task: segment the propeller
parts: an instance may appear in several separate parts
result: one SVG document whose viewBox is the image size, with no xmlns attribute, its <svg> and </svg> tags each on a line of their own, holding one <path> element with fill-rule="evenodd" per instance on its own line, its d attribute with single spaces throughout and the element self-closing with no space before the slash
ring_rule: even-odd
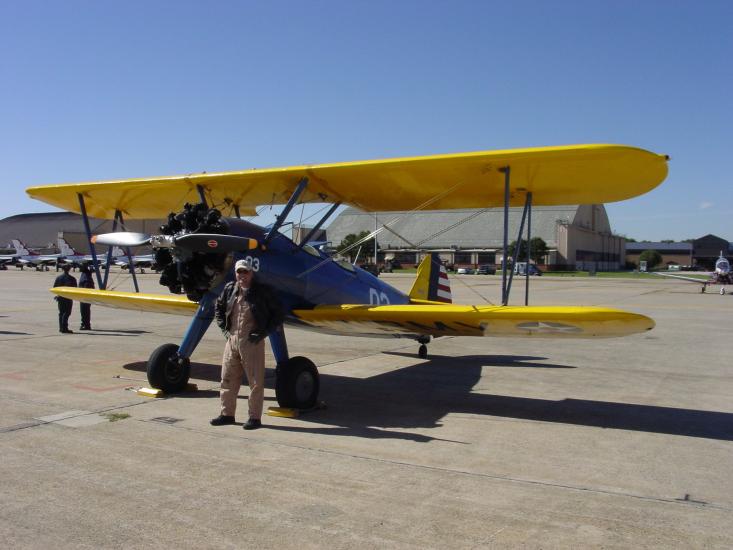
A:
<svg viewBox="0 0 733 550">
<path fill-rule="evenodd" d="M 256 249 L 259 246 L 257 240 L 249 238 L 230 235 L 214 234 L 193 233 L 186 234 L 173 238 L 173 244 L 177 247 L 189 250 L 192 252 L 217 253 L 225 253 Z"/>
<path fill-rule="evenodd" d="M 191 233 L 178 236 L 160 235 L 148 235 L 143 233 L 121 232 L 94 235 L 91 241 L 97 244 L 111 246 L 132 247 L 150 244 L 153 248 L 172 248 L 176 247 L 193 252 L 214 253 L 225 253 L 256 249 L 258 245 L 257 240 L 249 238 L 231 235 L 198 233 Z"/>
<path fill-rule="evenodd" d="M 110 246 L 129 247 L 140 246 L 150 243 L 151 236 L 144 233 L 124 232 L 115 232 L 113 233 L 101 234 L 93 236 L 92 235 L 91 242 L 97 244 Z"/>
</svg>

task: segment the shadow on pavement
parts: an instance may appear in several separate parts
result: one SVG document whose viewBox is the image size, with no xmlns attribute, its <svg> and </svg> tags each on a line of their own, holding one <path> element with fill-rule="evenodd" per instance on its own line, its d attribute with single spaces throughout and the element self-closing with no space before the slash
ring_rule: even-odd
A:
<svg viewBox="0 0 733 550">
<path fill-rule="evenodd" d="M 328 404 L 328 408 L 305 413 L 298 418 L 315 426 L 311 427 L 269 427 L 280 430 L 373 438 L 397 438 L 423 442 L 436 439 L 425 435 L 386 430 L 390 428 L 400 429 L 441 427 L 440 420 L 449 413 L 458 413 L 636 431 L 733 441 L 733 414 L 720 412 L 636 404 L 575 399 L 551 400 L 471 392 L 482 377 L 483 367 L 568 369 L 575 367 L 538 363 L 545 358 L 520 356 L 463 356 L 453 357 L 433 355 L 417 364 L 364 379 L 321 373 L 321 399 Z M 220 365 L 192 363 L 192 378 L 219 382 Z M 274 369 L 267 369 L 266 387 L 274 388 Z M 145 371 L 145 362 L 126 364 L 125 369 Z M 206 397 L 193 392 L 180 397 Z M 391 355 L 411 357 L 415 355 L 391 352 Z M 207 391 L 207 396 L 218 397 L 217 391 Z M 483 383 L 490 383 L 490 376 L 484 375 Z"/>
</svg>

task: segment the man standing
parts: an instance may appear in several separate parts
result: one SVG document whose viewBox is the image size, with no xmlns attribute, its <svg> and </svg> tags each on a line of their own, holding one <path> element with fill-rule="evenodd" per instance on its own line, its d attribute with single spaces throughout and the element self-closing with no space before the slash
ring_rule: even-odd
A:
<svg viewBox="0 0 733 550">
<path fill-rule="evenodd" d="M 69 299 L 60 296 L 56 296 L 55 299 L 57 301 L 59 322 L 59 331 L 62 333 L 73 333 L 73 331 L 68 329 L 68 322 L 72 311 L 73 301 Z M 63 264 L 62 269 L 63 273 L 56 277 L 53 287 L 58 287 L 63 286 L 70 287 L 77 287 L 77 281 L 69 272 L 71 266 L 68 264 Z"/>
<path fill-rule="evenodd" d="M 80 269 L 79 288 L 88 288 L 92 289 L 95 288 L 94 282 L 88 265 L 86 262 L 81 265 Z M 90 312 L 91 308 L 91 304 L 83 302 L 80 302 L 81 323 L 80 330 L 91 330 L 91 317 Z"/>
<path fill-rule="evenodd" d="M 264 396 L 264 379 L 265 375 L 264 354 L 264 338 L 282 324 L 284 316 L 281 305 L 269 287 L 256 281 L 251 260 L 238 260 L 235 265 L 236 280 L 226 284 L 216 303 L 216 321 L 227 339 L 223 356 L 220 393 L 221 405 L 221 414 L 209 422 L 215 426 L 234 424 L 237 398 L 242 379 L 242 374 L 246 373 L 250 389 L 248 404 L 249 420 L 242 426 L 248 430 L 260 428 Z"/>
</svg>

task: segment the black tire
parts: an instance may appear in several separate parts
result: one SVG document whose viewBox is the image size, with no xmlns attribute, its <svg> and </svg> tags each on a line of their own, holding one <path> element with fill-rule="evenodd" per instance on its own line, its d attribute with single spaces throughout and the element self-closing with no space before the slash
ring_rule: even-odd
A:
<svg viewBox="0 0 733 550">
<path fill-rule="evenodd" d="M 320 387 L 319 375 L 316 366 L 307 358 L 298 356 L 292 358 L 276 367 L 276 396 L 278 403 L 281 407 L 300 409 L 310 409 L 316 406 Z"/>
<path fill-rule="evenodd" d="M 147 377 L 151 387 L 162 390 L 166 393 L 178 393 L 184 390 L 187 386 L 190 375 L 190 361 L 186 358 L 180 358 L 178 355 L 179 346 L 174 344 L 164 344 L 154 350 L 149 359 L 147 365 Z"/>
<path fill-rule="evenodd" d="M 427 346 L 425 344 L 421 344 L 419 348 L 418 353 L 419 358 L 424 359 L 426 359 L 428 354 Z"/>
</svg>

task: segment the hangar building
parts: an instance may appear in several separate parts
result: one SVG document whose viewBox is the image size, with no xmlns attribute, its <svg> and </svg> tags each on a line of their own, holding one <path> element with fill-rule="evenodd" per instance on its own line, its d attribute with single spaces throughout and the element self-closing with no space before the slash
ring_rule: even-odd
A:
<svg viewBox="0 0 733 550">
<path fill-rule="evenodd" d="M 444 260 L 459 267 L 474 267 L 481 264 L 493 264 L 501 261 L 503 225 L 503 208 L 422 211 L 367 213 L 348 207 L 327 227 L 325 239 L 337 246 L 347 234 L 374 230 L 376 221 L 379 225 L 388 224 L 391 231 L 383 229 L 378 236 L 380 251 L 379 262 L 393 258 L 407 265 L 417 263 L 427 251 L 438 251 Z M 625 257 L 625 239 L 612 234 L 607 214 L 603 204 L 542 207 L 534 207 L 532 211 L 532 237 L 542 237 L 550 251 L 544 263 L 553 268 L 614 270 L 622 268 Z M 0 220 L 0 244 L 19 237 L 29 246 L 47 252 L 55 252 L 58 233 L 62 233 L 67 242 L 79 251 L 87 253 L 88 247 L 81 216 L 68 212 L 23 214 Z M 153 233 L 165 220 L 128 220 L 126 230 Z M 521 219 L 522 208 L 510 208 L 509 241 L 515 240 Z M 90 218 L 91 233 L 112 232 L 112 221 Z"/>
<path fill-rule="evenodd" d="M 408 212 L 389 212 L 367 213 L 348 207 L 327 227 L 327 239 L 334 248 L 349 234 L 355 234 L 388 225 L 389 229 L 384 229 L 378 234 L 379 262 L 393 259 L 405 264 L 416 264 L 427 251 L 438 252 L 443 260 L 458 267 L 475 267 L 481 264 L 493 264 L 501 261 L 503 232 L 503 208 L 443 210 Z M 543 263 L 552 269 L 578 269 L 618 270 L 625 266 L 625 237 L 613 235 L 604 204 L 533 207 L 532 212 L 532 237 L 540 237 L 546 242 L 550 252 Z M 509 242 L 516 240 L 523 208 L 510 208 L 509 229 Z"/>
<path fill-rule="evenodd" d="M 54 212 L 52 213 L 33 213 L 16 215 L 0 220 L 0 244 L 8 243 L 13 239 L 19 239 L 32 249 L 37 249 L 43 253 L 57 253 L 57 238 L 61 232 L 66 241 L 79 252 L 86 254 L 90 251 L 81 215 L 69 212 Z M 124 224 L 128 231 L 152 233 L 156 232 L 159 226 L 163 224 L 165 220 L 129 220 Z M 112 232 L 113 221 L 94 218 L 89 218 L 90 227 L 93 234 Z M 140 254 L 149 253 L 140 248 L 135 251 Z"/>
</svg>

